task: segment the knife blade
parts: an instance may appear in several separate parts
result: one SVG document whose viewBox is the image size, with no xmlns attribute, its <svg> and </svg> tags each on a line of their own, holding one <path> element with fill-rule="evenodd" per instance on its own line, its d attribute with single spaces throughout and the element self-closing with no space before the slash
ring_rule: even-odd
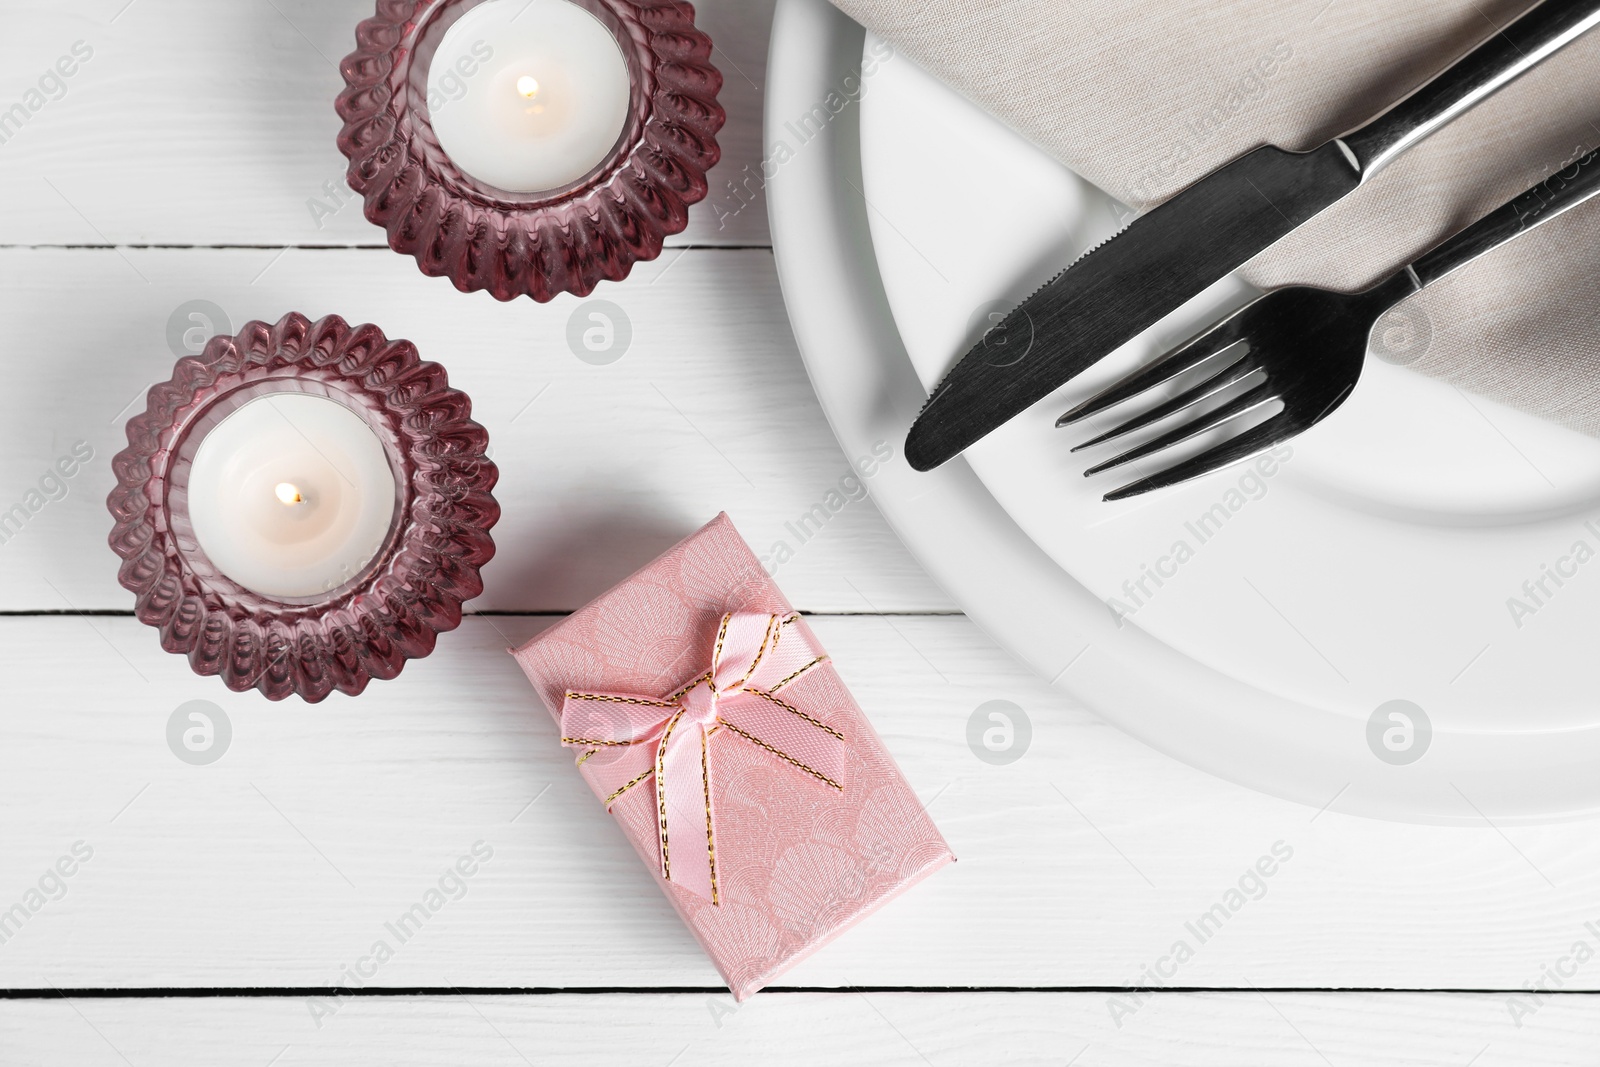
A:
<svg viewBox="0 0 1600 1067">
<path fill-rule="evenodd" d="M 1424 86 L 1360 129 L 1303 154 L 1265 145 L 1220 168 L 1146 214 L 1049 281 L 997 325 L 1003 336 L 1032 336 L 1035 340 L 1021 360 L 980 339 L 935 389 L 909 432 L 904 453 L 914 470 L 934 469 L 1046 396 L 1365 182 L 1400 154 L 1600 23 L 1600 0 L 1545 0 Z"/>
</svg>

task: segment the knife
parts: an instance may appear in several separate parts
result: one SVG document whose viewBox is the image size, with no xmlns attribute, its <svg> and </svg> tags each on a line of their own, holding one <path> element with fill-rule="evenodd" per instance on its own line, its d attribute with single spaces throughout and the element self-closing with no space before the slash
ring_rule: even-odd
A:
<svg viewBox="0 0 1600 1067">
<path fill-rule="evenodd" d="M 1218 169 L 1138 219 L 1050 280 L 997 325 L 1003 336 L 1031 333 L 1035 341 L 1022 360 L 979 340 L 935 389 L 909 432 L 904 452 L 911 467 L 922 472 L 937 467 L 1038 401 L 1378 173 L 1395 158 L 1600 23 L 1600 0 L 1545 0 L 1428 83 L 1366 125 L 1304 154 L 1264 145 Z"/>
</svg>

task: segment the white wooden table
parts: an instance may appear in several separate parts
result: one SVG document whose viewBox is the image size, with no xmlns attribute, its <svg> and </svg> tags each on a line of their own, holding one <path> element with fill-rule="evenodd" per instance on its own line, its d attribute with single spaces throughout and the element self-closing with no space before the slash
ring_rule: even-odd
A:
<svg viewBox="0 0 1600 1067">
<path fill-rule="evenodd" d="M 738 1007 L 583 784 L 505 649 L 550 624 L 724 508 L 762 552 L 848 472 L 795 353 L 775 275 L 763 202 L 745 206 L 724 183 L 758 160 L 769 0 L 706 0 L 699 6 L 726 78 L 725 161 L 690 228 L 659 261 L 595 295 L 622 306 L 635 331 L 625 357 L 605 367 L 579 361 L 564 340 L 578 300 L 502 305 L 433 280 L 385 248 L 344 187 L 332 103 L 363 0 L 7 0 L 0 12 L 0 114 L 21 101 L 29 116 L 0 143 L 1 512 L 23 502 L 29 517 L 0 544 L 0 910 L 0 972 L 0 1064 L 627 1063 L 1531 1064 L 1593 1061 L 1600 1018 L 1600 837 L 1591 824 L 1443 829 L 1371 822 L 1263 797 L 1178 764 L 1129 739 L 1025 672 L 971 625 L 907 554 L 868 501 L 850 502 L 778 570 L 962 860 L 792 972 L 781 987 Z M 446 364 L 493 435 L 504 515 L 476 614 L 398 680 L 314 707 L 231 693 L 160 650 L 116 582 L 104 502 L 124 422 L 173 362 L 168 320 L 197 299 L 217 305 L 232 327 L 296 310 L 375 322 Z M 361 961 L 392 920 L 478 842 L 493 856 L 427 926 L 378 967 Z M 967 748 L 967 718 L 989 698 L 1024 707 L 1035 735 L 1022 759 L 992 767 Z M 167 747 L 167 719 L 186 700 L 215 702 L 233 727 L 223 759 L 191 767 Z M 1188 928 L 1275 847 L 1293 854 L 1203 944 Z M 29 498 L 48 468 L 81 439 L 95 455 L 63 489 Z M 35 99 L 27 93 L 78 42 L 93 55 Z"/>
</svg>

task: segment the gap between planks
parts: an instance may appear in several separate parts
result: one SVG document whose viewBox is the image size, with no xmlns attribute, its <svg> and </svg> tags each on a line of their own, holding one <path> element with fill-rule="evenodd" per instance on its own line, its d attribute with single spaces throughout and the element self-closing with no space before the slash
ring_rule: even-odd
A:
<svg viewBox="0 0 1600 1067">
<path fill-rule="evenodd" d="M 1097 985 L 1039 986 L 978 986 L 859 985 L 855 986 L 771 986 L 760 990 L 760 995 L 796 995 L 925 994 L 929 995 L 1010 994 L 1060 995 L 1065 994 L 1234 994 L 1238 993 L 1384 995 L 1440 995 L 1485 996 L 1524 994 L 1527 989 L 1446 987 L 1426 988 L 1282 986 L 1166 986 L 1148 989 Z M 228 998 L 289 999 L 328 994 L 328 986 L 279 986 L 181 987 L 64 987 L 0 989 L 0 1000 L 183 998 L 187 999 Z M 623 986 L 512 987 L 492 986 L 365 986 L 340 989 L 340 996 L 391 998 L 395 997 L 468 996 L 714 995 L 727 993 L 725 985 L 641 987 Z M 1600 990 L 1557 989 L 1546 992 L 1559 997 L 1600 997 Z"/>
<path fill-rule="evenodd" d="M 296 243 L 282 244 L 260 243 L 93 243 L 30 243 L 0 244 L 0 251 L 48 250 L 53 251 L 133 251 L 156 250 L 199 251 L 263 250 L 272 251 L 394 251 L 385 243 Z M 684 253 L 692 251 L 772 251 L 771 243 L 748 243 L 710 244 L 702 243 L 676 244 L 668 243 L 663 250 Z M 640 260 L 646 264 L 654 260 Z"/>
</svg>

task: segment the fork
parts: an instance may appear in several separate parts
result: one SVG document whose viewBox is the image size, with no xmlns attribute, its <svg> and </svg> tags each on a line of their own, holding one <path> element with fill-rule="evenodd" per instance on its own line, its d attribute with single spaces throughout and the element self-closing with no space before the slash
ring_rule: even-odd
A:
<svg viewBox="0 0 1600 1067">
<path fill-rule="evenodd" d="M 1087 477 L 1131 463 L 1243 418 L 1276 401 L 1283 409 L 1162 470 L 1105 494 L 1104 501 L 1120 500 L 1186 481 L 1250 458 L 1316 425 L 1342 404 L 1360 379 L 1372 329 L 1393 306 L 1484 254 L 1600 193 L 1600 148 L 1566 164 L 1538 184 L 1366 290 L 1349 294 L 1307 286 L 1290 286 L 1271 291 L 1166 354 L 1063 414 L 1055 425 L 1063 427 L 1117 406 L 1217 357 L 1215 370 L 1197 384 L 1075 447 L 1073 453 L 1114 440 L 1184 412 L 1189 416 L 1155 437 L 1085 470 Z M 1196 413 L 1187 410 L 1242 383 L 1247 386 L 1219 405 Z"/>
</svg>

